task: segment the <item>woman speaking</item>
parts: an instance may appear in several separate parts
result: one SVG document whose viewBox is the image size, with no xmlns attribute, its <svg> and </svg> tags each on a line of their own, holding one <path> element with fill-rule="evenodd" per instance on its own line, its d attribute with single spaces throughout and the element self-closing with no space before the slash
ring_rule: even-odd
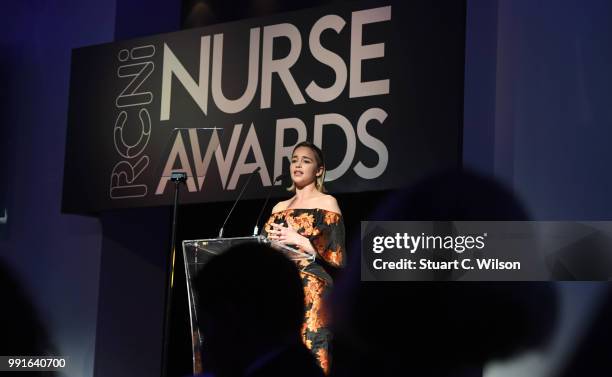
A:
<svg viewBox="0 0 612 377">
<path fill-rule="evenodd" d="M 297 261 L 305 293 L 305 315 L 302 331 L 303 341 L 315 356 L 322 369 L 328 374 L 329 368 L 329 346 L 331 339 L 326 312 L 322 301 L 330 292 L 333 280 L 323 266 L 343 267 L 345 260 L 345 231 L 341 212 L 335 198 L 325 193 L 324 185 L 325 167 L 322 150 L 310 142 L 301 142 L 294 148 L 291 159 L 290 170 L 292 185 L 288 190 L 295 194 L 291 198 L 276 204 L 269 219 L 264 226 L 263 234 L 272 240 L 295 247 L 301 251 L 315 256 L 314 261 Z"/>
</svg>

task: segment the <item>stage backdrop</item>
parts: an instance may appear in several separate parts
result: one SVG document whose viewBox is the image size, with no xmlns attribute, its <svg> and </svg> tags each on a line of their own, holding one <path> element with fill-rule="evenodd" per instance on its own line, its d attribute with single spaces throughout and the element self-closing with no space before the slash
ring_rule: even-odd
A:
<svg viewBox="0 0 612 377">
<path fill-rule="evenodd" d="M 171 203 L 173 189 L 167 178 L 174 169 L 186 172 L 189 177 L 180 200 L 185 203 L 234 199 L 250 173 L 259 167 L 246 192 L 245 198 L 262 198 L 271 190 L 274 196 L 282 194 L 281 182 L 272 187 L 273 179 L 287 171 L 293 145 L 307 139 L 322 147 L 327 159 L 327 185 L 334 193 L 389 189 L 406 186 L 437 169 L 460 165 L 463 94 L 465 2 L 421 3 L 387 1 L 336 5 L 113 43 L 77 49 L 72 53 L 69 118 L 63 192 L 63 212 L 96 212 L 104 209 L 163 205 Z"/>
</svg>

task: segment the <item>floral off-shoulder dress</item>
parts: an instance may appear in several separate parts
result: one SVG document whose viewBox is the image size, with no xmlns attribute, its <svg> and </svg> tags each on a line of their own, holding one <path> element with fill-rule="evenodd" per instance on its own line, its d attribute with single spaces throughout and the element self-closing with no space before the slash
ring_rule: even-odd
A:
<svg viewBox="0 0 612 377">
<path fill-rule="evenodd" d="M 317 255 L 314 261 L 300 261 L 296 262 L 299 268 L 305 295 L 305 317 L 302 329 L 302 335 L 304 343 L 312 352 L 326 374 L 329 370 L 329 346 L 331 339 L 331 334 L 328 328 L 328 319 L 326 310 L 323 306 L 323 298 L 329 294 L 333 283 L 332 278 L 323 266 L 343 267 L 345 263 L 345 234 L 344 223 L 341 215 L 337 213 L 318 208 L 311 209 L 288 209 L 273 213 L 262 230 L 265 237 L 271 229 L 271 222 L 293 227 L 299 234 L 308 238 L 316 251 Z"/>
</svg>

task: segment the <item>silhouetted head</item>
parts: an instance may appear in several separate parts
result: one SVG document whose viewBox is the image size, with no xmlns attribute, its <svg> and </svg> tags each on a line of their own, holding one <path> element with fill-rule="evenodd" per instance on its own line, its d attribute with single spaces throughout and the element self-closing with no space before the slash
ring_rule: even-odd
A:
<svg viewBox="0 0 612 377">
<path fill-rule="evenodd" d="M 360 282 L 360 261 L 353 258 L 345 281 L 338 282 L 334 295 L 336 307 L 334 319 L 336 355 L 332 369 L 335 376 L 398 376 L 405 375 L 436 376 L 449 375 L 465 369 L 478 368 L 490 360 L 508 357 L 524 350 L 544 344 L 551 334 L 555 324 L 557 306 L 555 289 L 552 283 L 526 282 Z M 378 220 L 444 221 L 528 220 L 527 212 L 512 191 L 493 179 L 472 172 L 459 170 L 445 172 L 430 177 L 410 188 L 392 193 L 370 218 Z"/>
<path fill-rule="evenodd" d="M 289 259 L 279 252 L 261 244 L 245 243 L 230 249 L 222 254 L 211 259 L 201 270 L 195 280 L 196 296 L 199 308 L 199 316 L 198 320 L 203 340 L 204 370 L 214 370 L 220 376 L 227 376 L 239 373 L 260 355 L 279 347 L 297 344 L 301 342 L 300 332 L 304 314 L 304 295 L 301 281 L 296 267 Z"/>
<path fill-rule="evenodd" d="M 529 220 L 529 214 L 519 198 L 514 194 L 512 190 L 493 178 L 465 169 L 452 169 L 428 177 L 410 188 L 399 190 L 390 195 L 387 201 L 379 207 L 373 218 L 389 220 L 430 221 L 524 221 Z"/>
<path fill-rule="evenodd" d="M 0 338 L 0 355 L 22 355 L 53 356 L 57 354 L 53 345 L 35 307 L 23 288 L 7 264 L 0 258 L 0 297 L 2 301 L 0 305 Z M 43 375 L 52 377 L 57 374 L 54 372 L 31 372 L 27 375 L 36 376 Z"/>
</svg>

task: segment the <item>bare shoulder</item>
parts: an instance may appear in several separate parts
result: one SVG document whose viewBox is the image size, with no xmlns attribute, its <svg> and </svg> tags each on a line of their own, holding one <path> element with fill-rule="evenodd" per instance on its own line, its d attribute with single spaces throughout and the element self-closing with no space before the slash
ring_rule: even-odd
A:
<svg viewBox="0 0 612 377">
<path fill-rule="evenodd" d="M 278 202 L 274 207 L 273 206 L 272 213 L 274 213 L 279 212 L 285 210 L 288 206 L 291 200 L 292 199 L 288 199 L 288 200 Z"/>
<path fill-rule="evenodd" d="M 341 215 L 341 211 L 337 202 L 336 198 L 331 195 L 329 195 L 325 194 L 318 198 L 317 203 L 317 207 L 328 211 L 335 212 Z"/>
</svg>

